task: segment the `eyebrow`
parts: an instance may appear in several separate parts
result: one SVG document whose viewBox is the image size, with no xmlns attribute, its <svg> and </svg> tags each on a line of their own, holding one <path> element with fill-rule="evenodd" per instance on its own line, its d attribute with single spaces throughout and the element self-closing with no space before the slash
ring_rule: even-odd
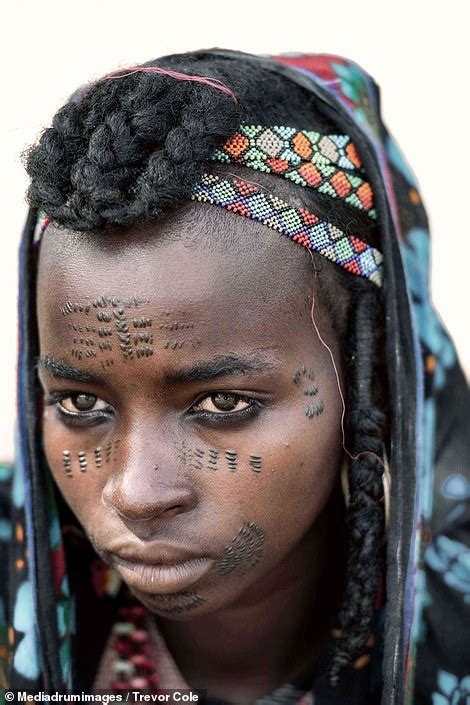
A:
<svg viewBox="0 0 470 705">
<path fill-rule="evenodd" d="M 210 381 L 222 377 L 238 375 L 242 375 L 253 372 L 263 372 L 273 368 L 273 364 L 267 357 L 256 355 L 249 356 L 229 355 L 213 357 L 207 361 L 197 363 L 186 368 L 180 369 L 166 375 L 166 383 L 171 386 L 180 384 L 204 381 Z"/>
<path fill-rule="evenodd" d="M 66 379 L 86 383 L 104 383 L 104 378 L 102 374 L 88 372 L 60 360 L 51 355 L 46 355 L 46 356 L 38 358 L 37 363 L 38 369 L 40 369 L 51 374 L 55 378 Z"/>
</svg>

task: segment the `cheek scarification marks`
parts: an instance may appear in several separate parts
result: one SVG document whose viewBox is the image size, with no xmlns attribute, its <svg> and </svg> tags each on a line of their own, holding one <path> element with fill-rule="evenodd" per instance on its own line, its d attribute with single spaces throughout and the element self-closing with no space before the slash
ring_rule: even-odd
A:
<svg viewBox="0 0 470 705">
<path fill-rule="evenodd" d="M 204 449 L 190 447 L 186 441 L 182 441 L 177 448 L 177 458 L 184 466 L 198 471 L 202 470 L 217 471 L 219 468 L 219 461 L 222 460 L 222 466 L 232 472 L 236 472 L 238 469 L 239 462 L 246 462 L 249 466 L 253 473 L 258 474 L 262 472 L 262 456 L 258 453 L 254 453 L 250 455 L 248 460 L 240 459 L 237 451 L 233 449 L 229 449 L 222 451 L 212 448 Z"/>
<path fill-rule="evenodd" d="M 221 559 L 216 566 L 217 571 L 222 575 L 226 575 L 237 569 L 241 572 L 245 573 L 256 565 L 262 557 L 264 547 L 265 531 L 254 521 L 244 524 L 230 544 L 225 548 Z"/>
<path fill-rule="evenodd" d="M 62 454 L 62 460 L 64 469 L 67 476 L 68 477 L 72 478 L 73 476 L 72 471 L 72 467 L 71 452 L 68 450 L 64 450 Z"/>
<path fill-rule="evenodd" d="M 262 466 L 262 459 L 260 455 L 250 455 L 250 466 L 252 470 L 256 473 L 257 473 L 261 472 Z"/>
<path fill-rule="evenodd" d="M 294 373 L 293 378 L 294 384 L 299 387 L 306 403 L 304 410 L 305 415 L 310 419 L 320 415 L 324 410 L 324 404 L 321 398 L 314 399 L 318 393 L 318 388 L 314 383 L 315 376 L 312 368 L 304 364 L 301 368 Z"/>
<path fill-rule="evenodd" d="M 230 471 L 233 472 L 237 470 L 237 452 L 234 450 L 226 450 L 225 453 L 225 457 L 227 461 L 227 466 Z"/>
<path fill-rule="evenodd" d="M 215 449 L 210 448 L 208 451 L 208 459 L 207 463 L 208 469 L 213 470 L 217 470 L 218 468 L 218 464 L 219 452 Z"/>
<path fill-rule="evenodd" d="M 96 468 L 100 468 L 102 465 L 102 451 L 101 447 L 96 447 L 94 450 L 94 454 L 95 464 Z"/>
</svg>

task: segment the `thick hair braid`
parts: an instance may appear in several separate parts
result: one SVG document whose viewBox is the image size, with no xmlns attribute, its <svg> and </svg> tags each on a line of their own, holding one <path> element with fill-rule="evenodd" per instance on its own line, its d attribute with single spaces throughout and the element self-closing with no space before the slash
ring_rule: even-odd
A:
<svg viewBox="0 0 470 705">
<path fill-rule="evenodd" d="M 330 669 L 330 681 L 336 686 L 341 672 L 363 653 L 371 631 L 380 570 L 380 548 L 384 527 L 384 511 L 380 501 L 383 495 L 382 477 L 383 473 L 384 437 L 386 415 L 376 406 L 374 382 L 377 330 L 377 293 L 368 283 L 361 280 L 350 284 L 351 295 L 349 340 L 352 344 L 347 372 L 350 380 L 347 397 L 346 432 L 348 447 L 353 456 L 349 468 L 349 501 L 346 517 L 348 532 L 348 557 L 345 589 L 338 617 L 340 629 L 333 660 Z"/>
<path fill-rule="evenodd" d="M 131 223 L 159 216 L 172 204 L 188 196 L 217 144 L 233 134 L 240 122 L 238 106 L 231 98 L 216 89 L 201 84 L 178 81 L 164 75 L 139 73 L 100 80 L 95 84 L 80 91 L 78 100 L 69 101 L 55 116 L 52 126 L 44 132 L 38 144 L 29 151 L 25 165 L 32 181 L 27 198 L 32 207 L 41 209 L 54 221 L 77 230 L 91 230 Z"/>
</svg>

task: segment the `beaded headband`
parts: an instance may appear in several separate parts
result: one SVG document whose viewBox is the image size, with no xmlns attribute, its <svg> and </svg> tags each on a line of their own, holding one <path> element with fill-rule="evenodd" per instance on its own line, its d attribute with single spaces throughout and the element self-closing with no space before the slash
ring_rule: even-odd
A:
<svg viewBox="0 0 470 705">
<path fill-rule="evenodd" d="M 193 190 L 192 200 L 220 206 L 229 211 L 261 223 L 281 233 L 310 250 L 318 252 L 351 273 L 367 278 L 376 286 L 381 287 L 383 278 L 382 269 L 383 256 L 379 251 L 353 235 L 349 235 L 329 222 L 321 219 L 305 209 L 294 207 L 279 198 L 240 178 L 227 179 L 212 174 L 204 173 L 201 180 Z"/>
<path fill-rule="evenodd" d="M 362 171 L 362 164 L 356 148 L 348 135 L 322 135 L 317 132 L 282 126 L 267 127 L 242 124 L 237 132 L 214 152 L 212 160 L 224 163 L 237 163 L 249 168 L 279 175 L 299 185 L 313 188 L 326 195 L 341 199 L 375 219 L 372 187 L 357 173 Z M 229 179 L 205 173 L 193 189 L 191 199 L 220 206 L 229 211 L 261 223 L 281 233 L 310 250 L 317 252 L 351 273 L 366 278 L 380 288 L 383 281 L 383 256 L 379 251 L 354 235 L 349 235 L 336 226 L 303 208 L 297 208 L 251 183 L 239 178 Z M 34 241 L 40 240 L 50 221 L 46 216 L 38 225 Z"/>
<path fill-rule="evenodd" d="M 299 130 L 293 127 L 279 126 L 270 127 L 242 124 L 236 133 L 214 152 L 212 159 L 222 163 L 237 163 L 249 168 L 279 175 L 299 185 L 312 188 L 330 197 L 342 199 L 346 203 L 364 212 L 372 219 L 376 219 L 376 212 L 373 206 L 373 194 L 371 186 L 363 177 L 362 164 L 356 148 L 348 135 L 323 135 L 315 131 Z"/>
</svg>

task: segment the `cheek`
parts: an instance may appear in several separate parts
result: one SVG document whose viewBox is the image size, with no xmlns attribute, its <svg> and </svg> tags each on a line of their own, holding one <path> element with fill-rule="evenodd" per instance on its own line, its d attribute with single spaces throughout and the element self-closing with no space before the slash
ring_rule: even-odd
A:
<svg viewBox="0 0 470 705">
<path fill-rule="evenodd" d="M 335 386 L 317 384 L 319 391 L 313 402 L 322 404 L 322 412 L 318 415 L 305 413 L 312 405 L 312 395 L 295 394 L 283 408 L 267 413 L 250 433 L 237 445 L 235 438 L 232 443 L 232 456 L 225 460 L 225 466 L 212 476 L 210 485 L 203 486 L 225 527 L 236 529 L 236 522 L 255 521 L 265 532 L 266 557 L 270 563 L 274 554 L 287 554 L 317 519 L 327 503 L 336 480 L 343 453 L 341 438 L 341 403 Z M 236 466 L 231 473 L 229 465 L 236 451 Z"/>
<path fill-rule="evenodd" d="M 54 479 L 66 501 L 81 523 L 86 526 L 95 512 L 101 507 L 101 495 L 106 479 L 106 470 L 117 457 L 119 450 L 119 440 L 103 441 L 103 435 L 98 432 L 85 434 L 68 429 L 57 420 L 53 408 L 47 408 L 43 416 L 43 439 L 46 458 Z"/>
</svg>

